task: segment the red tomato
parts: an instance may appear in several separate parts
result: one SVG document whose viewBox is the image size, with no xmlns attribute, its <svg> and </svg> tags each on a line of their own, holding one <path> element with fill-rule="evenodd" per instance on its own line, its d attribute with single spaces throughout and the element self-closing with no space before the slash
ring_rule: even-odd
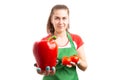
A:
<svg viewBox="0 0 120 80">
<path fill-rule="evenodd" d="M 62 59 L 62 64 L 65 65 L 70 65 L 71 60 L 72 59 L 66 56 L 65 55 Z"/>
<path fill-rule="evenodd" d="M 77 65 L 78 60 L 79 62 L 79 57 L 76 55 L 72 55 L 74 56 L 70 56 L 72 62 L 75 62 Z"/>
</svg>

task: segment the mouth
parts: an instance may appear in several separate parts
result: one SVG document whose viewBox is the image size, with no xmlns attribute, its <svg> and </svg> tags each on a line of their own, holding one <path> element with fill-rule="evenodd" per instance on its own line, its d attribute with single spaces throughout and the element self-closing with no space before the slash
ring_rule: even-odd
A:
<svg viewBox="0 0 120 80">
<path fill-rule="evenodd" d="M 65 26 L 58 26 L 58 28 L 63 28 Z"/>
</svg>

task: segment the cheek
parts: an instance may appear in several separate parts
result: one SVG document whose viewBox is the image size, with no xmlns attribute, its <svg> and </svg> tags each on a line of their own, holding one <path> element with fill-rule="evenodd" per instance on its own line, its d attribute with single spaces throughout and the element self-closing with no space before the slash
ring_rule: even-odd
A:
<svg viewBox="0 0 120 80">
<path fill-rule="evenodd" d="M 67 21 L 65 23 L 67 27 L 69 24 L 69 22 Z"/>
<path fill-rule="evenodd" d="M 65 20 L 64 22 L 65 24 L 69 24 L 69 20 Z"/>
<path fill-rule="evenodd" d="M 51 22 L 54 26 L 57 22 L 58 21 L 55 21 L 52 17 Z"/>
<path fill-rule="evenodd" d="M 52 21 L 53 26 L 57 26 L 59 22 L 57 21 Z"/>
</svg>

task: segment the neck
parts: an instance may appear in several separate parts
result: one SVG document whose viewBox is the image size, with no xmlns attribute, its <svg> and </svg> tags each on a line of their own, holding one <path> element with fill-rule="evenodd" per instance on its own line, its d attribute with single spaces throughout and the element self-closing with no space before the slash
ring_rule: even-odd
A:
<svg viewBox="0 0 120 80">
<path fill-rule="evenodd" d="M 69 41 L 67 37 L 66 30 L 65 32 L 59 33 L 55 32 L 54 34 L 57 38 L 56 41 L 59 47 L 60 46 L 65 46 L 68 42 Z"/>
<path fill-rule="evenodd" d="M 59 37 L 63 38 L 61 37 L 66 37 L 67 35 L 66 36 L 66 31 L 60 33 L 56 32 L 54 34 L 55 36 Z"/>
</svg>

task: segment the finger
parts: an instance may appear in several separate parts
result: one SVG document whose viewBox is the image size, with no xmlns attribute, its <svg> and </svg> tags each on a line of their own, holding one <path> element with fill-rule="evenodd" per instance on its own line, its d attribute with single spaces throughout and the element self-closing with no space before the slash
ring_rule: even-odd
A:
<svg viewBox="0 0 120 80">
<path fill-rule="evenodd" d="M 37 67 L 37 64 L 35 62 L 34 67 Z"/>
<path fill-rule="evenodd" d="M 45 71 L 41 70 L 41 68 L 37 68 L 36 71 L 37 69 L 37 73 L 42 75 L 44 72 Z"/>
<path fill-rule="evenodd" d="M 59 62 L 59 60 L 56 60 L 56 64 L 60 63 Z"/>
<path fill-rule="evenodd" d="M 54 75 L 56 71 L 55 67 L 52 67 L 52 69 L 50 73 L 50 75 Z"/>
<path fill-rule="evenodd" d="M 70 62 L 71 65 L 76 66 L 76 63 L 74 62 Z"/>
<path fill-rule="evenodd" d="M 71 65 L 65 65 L 70 68 L 73 66 Z"/>
<path fill-rule="evenodd" d="M 41 68 L 38 68 L 36 69 L 38 73 L 41 72 Z"/>
<path fill-rule="evenodd" d="M 38 74 L 39 73 L 41 72 L 41 68 L 38 68 L 36 69 Z"/>
<path fill-rule="evenodd" d="M 45 75 L 49 75 L 50 73 L 50 66 L 46 66 L 46 68 Z"/>
<path fill-rule="evenodd" d="M 52 67 L 52 70 L 54 73 L 56 69 L 54 68 L 56 67 Z"/>
</svg>

